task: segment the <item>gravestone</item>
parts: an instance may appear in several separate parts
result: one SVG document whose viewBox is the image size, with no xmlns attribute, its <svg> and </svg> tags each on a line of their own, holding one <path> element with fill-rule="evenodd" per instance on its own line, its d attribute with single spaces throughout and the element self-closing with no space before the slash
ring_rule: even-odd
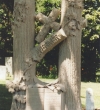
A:
<svg viewBox="0 0 100 110">
<path fill-rule="evenodd" d="M 93 94 L 93 90 L 90 88 L 89 87 L 86 91 L 86 110 L 94 110 L 94 103 Z"/>
<path fill-rule="evenodd" d="M 6 78 L 6 67 L 4 66 L 0 66 L 0 80 L 5 80 Z"/>
<path fill-rule="evenodd" d="M 35 88 L 28 88 L 26 91 L 26 96 L 27 94 L 26 99 L 26 110 L 64 110 L 64 102 L 63 102 L 64 100 L 62 102 L 62 97 L 64 98 L 64 93 L 62 92 L 58 93 L 55 89 L 55 91 L 52 91 L 47 88 L 37 88 L 33 87 Z"/>
<path fill-rule="evenodd" d="M 12 76 L 12 57 L 5 57 L 5 61 L 6 71 L 7 76 Z"/>
</svg>

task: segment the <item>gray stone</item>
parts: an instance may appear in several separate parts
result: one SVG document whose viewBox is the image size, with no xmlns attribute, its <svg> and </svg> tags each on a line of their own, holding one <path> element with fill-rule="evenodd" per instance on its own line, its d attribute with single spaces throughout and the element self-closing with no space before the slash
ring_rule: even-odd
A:
<svg viewBox="0 0 100 110">
<path fill-rule="evenodd" d="M 37 88 L 33 87 L 35 88 L 28 88 L 26 91 L 26 110 L 64 110 L 64 102 L 63 102 L 61 97 L 64 96 L 64 93 L 60 92 L 59 94 L 57 91 L 52 91 L 47 88 Z"/>
<path fill-rule="evenodd" d="M 54 91 L 54 92 L 48 89 L 45 89 L 45 95 L 44 100 L 45 98 L 44 103 L 44 110 L 61 110 L 61 93 L 57 93 L 57 91 Z"/>
<path fill-rule="evenodd" d="M 86 91 L 86 110 L 94 110 L 94 103 L 93 94 L 93 90 L 90 88 L 89 87 Z"/>
<path fill-rule="evenodd" d="M 38 88 L 40 89 L 36 88 L 28 88 L 26 91 L 26 110 L 44 110 L 44 93 L 45 89 L 43 88 Z"/>
<path fill-rule="evenodd" d="M 1 80 L 5 80 L 6 78 L 6 67 L 4 66 L 0 66 L 0 78 Z"/>
<path fill-rule="evenodd" d="M 5 57 L 5 60 L 6 72 L 8 76 L 12 76 L 12 57 Z"/>
</svg>

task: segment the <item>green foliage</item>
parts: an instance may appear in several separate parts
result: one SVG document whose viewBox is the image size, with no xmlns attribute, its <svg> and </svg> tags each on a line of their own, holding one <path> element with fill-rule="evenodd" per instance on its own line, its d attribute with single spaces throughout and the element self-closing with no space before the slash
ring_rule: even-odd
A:
<svg viewBox="0 0 100 110">
<path fill-rule="evenodd" d="M 96 82 L 100 82 L 100 69 L 97 73 L 96 71 Z"/>
<path fill-rule="evenodd" d="M 84 7 L 85 9 L 83 11 L 83 16 L 87 19 L 88 23 L 88 25 L 84 30 L 83 28 L 82 47 L 82 80 L 86 80 L 90 81 L 95 80 L 96 76 L 96 74 L 95 76 L 96 72 L 100 67 L 100 10 L 99 5 L 100 7 L 99 3 L 100 4 L 99 0 L 86 0 L 84 1 L 85 7 Z"/>
<path fill-rule="evenodd" d="M 10 110 L 11 106 L 10 108 L 12 99 L 12 94 L 8 92 L 8 91 L 5 85 L 5 81 L 1 81 L 0 79 L 0 110 Z M 5 107 L 5 105 L 6 105 L 6 106 Z"/>
<path fill-rule="evenodd" d="M 49 15 L 50 11 L 54 8 L 60 8 L 60 4 L 61 0 L 36 0 L 36 11 L 39 13 L 40 12 L 46 15 Z"/>
<path fill-rule="evenodd" d="M 41 62 L 37 64 L 37 74 L 38 76 L 42 76 L 44 78 L 57 78 L 58 73 L 57 69 L 58 61 L 58 54 L 59 46 L 56 46 L 55 48 L 48 53 L 46 55 L 41 61 Z"/>
<path fill-rule="evenodd" d="M 5 1 L 7 0 L 1 0 L 0 3 L 1 1 L 0 6 L 0 53 L 2 53 L 1 56 L 12 56 L 12 46 L 13 42 L 12 35 L 11 27 L 12 15 L 13 5 L 11 4 L 13 4 L 13 0 Z M 10 1 L 11 3 L 9 3 Z"/>
<path fill-rule="evenodd" d="M 58 74 L 57 73 L 57 69 L 56 65 L 52 67 L 52 64 L 50 67 L 49 74 L 49 78 L 52 79 L 56 79 Z"/>
</svg>

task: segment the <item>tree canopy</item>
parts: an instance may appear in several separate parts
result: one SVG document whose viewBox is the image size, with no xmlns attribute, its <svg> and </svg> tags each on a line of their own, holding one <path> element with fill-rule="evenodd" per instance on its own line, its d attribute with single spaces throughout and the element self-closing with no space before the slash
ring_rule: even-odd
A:
<svg viewBox="0 0 100 110">
<path fill-rule="evenodd" d="M 7 1 L 5 0 L 0 0 L 0 54 L 1 52 L 0 57 L 8 56 L 12 56 L 13 50 L 13 46 L 12 33 L 11 24 L 12 18 L 13 6 L 13 2 L 15 1 L 11 0 Z"/>
<path fill-rule="evenodd" d="M 83 16 L 87 19 L 88 23 L 88 25 L 84 30 L 83 28 L 82 41 L 82 79 L 85 80 L 95 80 L 95 77 L 96 73 L 100 68 L 100 6 L 99 8 L 100 4 L 100 1 L 98 0 L 85 0 L 84 2 L 85 6 L 84 7 Z"/>
</svg>

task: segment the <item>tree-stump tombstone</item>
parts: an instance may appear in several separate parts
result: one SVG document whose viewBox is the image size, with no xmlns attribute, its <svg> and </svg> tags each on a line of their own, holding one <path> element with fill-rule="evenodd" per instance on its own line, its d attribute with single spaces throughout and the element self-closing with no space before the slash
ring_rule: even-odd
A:
<svg viewBox="0 0 100 110">
<path fill-rule="evenodd" d="M 81 110 L 80 91 L 80 73 L 81 57 L 80 59 L 81 53 L 81 33 L 82 29 L 85 25 L 85 21 L 82 17 L 82 13 L 83 5 L 82 0 L 62 0 L 61 12 L 60 11 L 60 10 L 54 8 L 51 12 L 49 16 L 47 17 L 41 13 L 36 15 L 35 14 L 35 0 L 14 0 L 14 15 L 13 30 L 14 34 L 13 43 L 13 66 L 14 80 L 7 83 L 7 86 L 10 92 L 13 93 L 13 99 L 12 103 L 11 110 Z M 45 55 L 48 52 L 58 44 L 62 41 L 59 53 L 59 74 L 58 79 L 53 82 L 49 84 L 41 81 L 36 77 L 36 65 Z M 35 37 L 34 30 L 35 32 L 35 20 L 38 20 L 44 24 L 37 36 Z M 48 33 L 50 28 L 52 28 L 55 32 L 50 36 L 46 38 L 46 36 Z M 61 13 L 61 24 L 56 22 L 55 21 L 60 13 Z M 35 46 L 34 39 L 36 39 L 40 44 L 37 46 Z"/>
</svg>

